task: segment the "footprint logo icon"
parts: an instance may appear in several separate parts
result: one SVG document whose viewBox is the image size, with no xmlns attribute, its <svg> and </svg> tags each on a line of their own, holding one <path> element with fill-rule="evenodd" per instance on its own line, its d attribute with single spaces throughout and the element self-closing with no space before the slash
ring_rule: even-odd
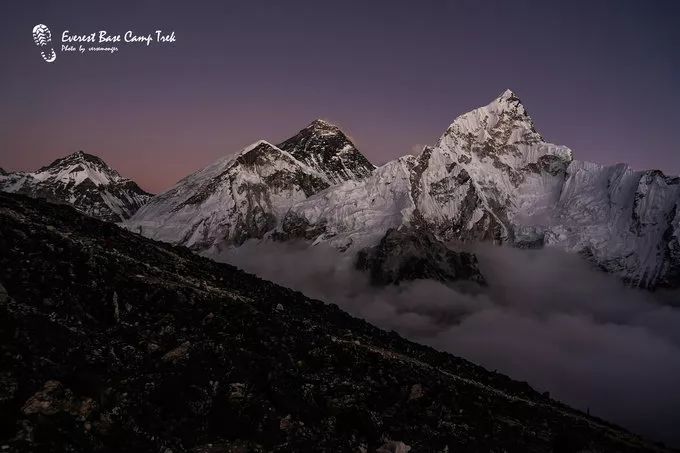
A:
<svg viewBox="0 0 680 453">
<path fill-rule="evenodd" d="M 41 55 L 44 60 L 49 63 L 56 61 L 56 54 L 51 44 L 51 33 L 49 29 L 45 24 L 39 24 L 34 27 L 32 31 L 33 37 L 35 43 L 41 50 Z"/>
</svg>

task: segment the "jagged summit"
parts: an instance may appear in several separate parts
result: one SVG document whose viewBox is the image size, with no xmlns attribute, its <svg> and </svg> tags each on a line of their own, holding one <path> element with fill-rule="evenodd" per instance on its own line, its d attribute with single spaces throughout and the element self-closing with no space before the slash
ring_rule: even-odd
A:
<svg viewBox="0 0 680 453">
<path fill-rule="evenodd" d="M 103 168 L 108 169 L 112 173 L 118 174 L 115 170 L 111 169 L 102 159 L 97 156 L 87 153 L 81 150 L 79 150 L 69 155 L 55 160 L 50 164 L 39 169 L 38 172 L 44 171 L 52 168 L 66 166 L 75 163 L 84 163 L 93 165 L 99 168 Z"/>
<path fill-rule="evenodd" d="M 97 186 L 106 185 L 113 183 L 118 183 L 126 181 L 118 172 L 110 167 L 99 157 L 85 152 L 81 150 L 64 157 L 56 159 L 50 164 L 41 168 L 33 174 L 37 179 L 44 179 L 55 178 L 60 181 L 65 182 L 70 182 L 76 185 L 86 182 L 90 182 Z"/>
<path fill-rule="evenodd" d="M 619 275 L 638 287 L 680 286 L 680 180 L 654 171 L 641 172 L 624 165 L 606 166 L 573 160 L 570 148 L 546 142 L 536 129 L 522 102 L 513 90 L 505 90 L 488 104 L 457 117 L 434 146 L 426 146 L 418 156 L 404 156 L 375 169 L 338 127 L 318 119 L 278 146 L 259 140 L 240 153 L 239 172 L 224 173 L 233 155 L 183 180 L 178 188 L 155 198 L 156 204 L 134 219 L 148 237 L 204 249 L 223 241 L 238 245 L 247 238 L 301 238 L 314 242 L 326 242 L 346 252 L 376 245 L 389 229 L 408 225 L 426 229 L 445 241 L 491 241 L 522 247 L 552 246 L 585 256 L 601 267 Z"/>
<path fill-rule="evenodd" d="M 336 125 L 325 120 L 321 119 L 316 119 L 310 123 L 307 127 L 308 128 L 319 129 L 330 131 L 340 131 L 339 127 Z"/>
<path fill-rule="evenodd" d="M 370 174 L 376 168 L 354 145 L 339 127 L 321 119 L 316 119 L 305 128 L 299 131 L 296 135 L 277 145 L 281 149 L 288 152 L 294 157 L 327 177 L 330 183 L 334 184 L 349 180 L 363 179 Z"/>
<path fill-rule="evenodd" d="M 449 127 L 442 138 L 449 137 L 464 145 L 474 141 L 479 142 L 490 141 L 492 146 L 511 145 L 517 143 L 533 144 L 544 141 L 542 136 L 538 133 L 530 116 L 521 101 L 514 92 L 508 89 L 487 105 L 473 110 L 457 117 Z"/>
<path fill-rule="evenodd" d="M 421 154 L 395 160 L 379 168 L 368 178 L 358 183 L 339 185 L 294 205 L 280 227 L 281 231 L 320 242 L 325 241 L 343 250 L 358 246 L 375 245 L 387 229 L 408 225 L 424 226 L 443 240 L 467 241 L 489 240 L 521 247 L 550 246 L 582 255 L 600 267 L 620 276 L 635 287 L 680 287 L 680 178 L 669 177 L 657 171 L 636 171 L 625 165 L 608 166 L 574 160 L 570 148 L 546 142 L 535 129 L 528 113 L 514 91 L 506 90 L 490 103 L 458 117 L 441 137 L 435 147 L 425 147 Z M 288 225 L 296 226 L 292 231 L 286 231 Z"/>
<path fill-rule="evenodd" d="M 500 102 L 521 102 L 515 93 L 515 92 L 510 89 L 507 89 L 501 93 L 498 97 L 497 100 Z"/>
<path fill-rule="evenodd" d="M 308 237 L 313 232 L 319 240 L 327 240 L 342 249 L 369 245 L 384 234 L 386 229 L 407 225 L 425 226 L 443 240 L 489 240 L 514 243 L 520 241 L 531 243 L 533 239 L 525 239 L 521 231 L 515 231 L 513 217 L 539 217 L 557 202 L 567 167 L 571 161 L 571 151 L 565 147 L 546 143 L 535 130 L 529 116 L 514 92 L 506 90 L 490 103 L 457 117 L 434 147 L 425 147 L 419 155 L 398 159 L 379 168 L 359 184 L 342 184 L 291 207 L 290 219 L 298 219 L 297 223 L 283 221 L 282 230 L 289 224 L 306 225 L 303 236 Z"/>
<path fill-rule="evenodd" d="M 58 159 L 34 172 L 20 172 L 4 175 L 0 182 L 0 190 L 42 198 L 58 203 L 70 204 L 83 213 L 105 220 L 117 222 L 128 218 L 151 197 L 134 182 L 121 176 L 118 172 L 107 165 L 101 158 L 83 151 L 78 151 L 67 156 Z"/>
</svg>

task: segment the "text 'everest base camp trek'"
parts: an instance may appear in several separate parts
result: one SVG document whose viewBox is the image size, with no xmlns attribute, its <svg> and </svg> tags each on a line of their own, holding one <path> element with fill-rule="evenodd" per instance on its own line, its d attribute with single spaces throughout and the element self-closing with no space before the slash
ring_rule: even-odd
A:
<svg viewBox="0 0 680 453">
<path fill-rule="evenodd" d="M 0 298 L 3 365 L 0 375 L 0 439 L 13 451 L 190 451 L 200 453 L 231 451 L 617 451 L 668 451 L 612 424 L 567 407 L 523 383 L 378 329 L 338 309 L 216 261 L 226 251 L 254 244 L 294 244 L 304 247 L 326 247 L 351 260 L 375 287 L 425 279 L 483 287 L 489 284 L 468 244 L 483 243 L 526 249 L 550 248 L 571 253 L 632 286 L 648 290 L 680 287 L 680 179 L 655 171 L 637 171 L 624 164 L 609 166 L 574 160 L 570 148 L 545 142 L 518 97 L 508 89 L 488 105 L 457 117 L 434 146 L 375 167 L 337 126 L 319 119 L 278 145 L 261 140 L 190 175 L 162 194 L 150 195 L 95 156 L 78 151 L 34 172 L 0 172 L 0 204 Z"/>
</svg>

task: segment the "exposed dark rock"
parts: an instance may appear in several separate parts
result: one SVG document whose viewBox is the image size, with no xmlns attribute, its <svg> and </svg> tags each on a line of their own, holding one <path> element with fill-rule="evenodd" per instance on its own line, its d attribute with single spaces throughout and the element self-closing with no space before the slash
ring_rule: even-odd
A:
<svg viewBox="0 0 680 453">
<path fill-rule="evenodd" d="M 338 127 L 321 120 L 315 120 L 307 127 L 291 138 L 277 145 L 281 149 L 288 152 L 296 158 L 328 177 L 334 183 L 355 179 L 360 179 L 369 175 L 375 168 L 347 137 Z"/>
<path fill-rule="evenodd" d="M 311 225 L 306 218 L 293 211 L 289 211 L 281 222 L 279 229 L 272 234 L 272 239 L 279 241 L 284 241 L 298 239 L 312 240 L 325 233 L 325 226 L 324 222 L 312 225 Z"/>
<path fill-rule="evenodd" d="M 356 267 L 361 270 L 367 270 L 370 274 L 372 283 L 376 285 L 398 284 L 403 281 L 422 279 L 430 279 L 446 282 L 452 282 L 460 280 L 473 281 L 482 284 L 486 283 L 478 268 L 476 255 L 470 253 L 462 252 L 454 252 L 427 230 L 402 228 L 401 230 L 389 229 L 378 245 L 363 249 L 358 253 Z"/>
<path fill-rule="evenodd" d="M 17 195 L 0 194 L 0 447 L 11 452 L 112 452 L 117 451 L 221 453 L 235 451 L 382 451 L 521 452 L 582 451 L 614 452 L 665 451 L 628 432 L 542 396 L 528 385 L 488 371 L 459 358 L 405 340 L 352 317 L 337 308 L 196 255 L 185 248 L 155 242 L 78 213 L 71 208 Z"/>
<path fill-rule="evenodd" d="M 534 227 L 516 227 L 513 231 L 513 240 L 512 245 L 519 248 L 528 249 L 538 249 L 543 247 L 545 243 L 545 233 L 542 228 Z"/>
</svg>

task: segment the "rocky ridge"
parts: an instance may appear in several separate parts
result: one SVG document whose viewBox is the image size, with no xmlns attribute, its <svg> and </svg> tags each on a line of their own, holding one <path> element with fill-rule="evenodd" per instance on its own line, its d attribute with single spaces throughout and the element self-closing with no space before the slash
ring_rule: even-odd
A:
<svg viewBox="0 0 680 453">
<path fill-rule="evenodd" d="M 447 283 L 461 280 L 485 285 L 485 280 L 479 270 L 476 256 L 471 253 L 453 251 L 428 230 L 418 229 L 400 228 L 402 229 L 389 229 L 377 245 L 360 250 L 357 255 L 356 269 L 368 271 L 373 284 L 380 286 L 400 283 L 406 281 L 422 279 L 428 279 Z"/>
<path fill-rule="evenodd" d="M 337 308 L 196 255 L 186 248 L 155 242 L 61 206 L 13 194 L 0 195 L 0 446 L 11 451 L 147 451 L 212 453 L 236 451 L 441 451 L 571 452 L 576 451 L 629 452 L 666 450 L 622 429 L 558 403 L 528 386 L 460 359 L 408 341 L 352 317 Z"/>
</svg>

